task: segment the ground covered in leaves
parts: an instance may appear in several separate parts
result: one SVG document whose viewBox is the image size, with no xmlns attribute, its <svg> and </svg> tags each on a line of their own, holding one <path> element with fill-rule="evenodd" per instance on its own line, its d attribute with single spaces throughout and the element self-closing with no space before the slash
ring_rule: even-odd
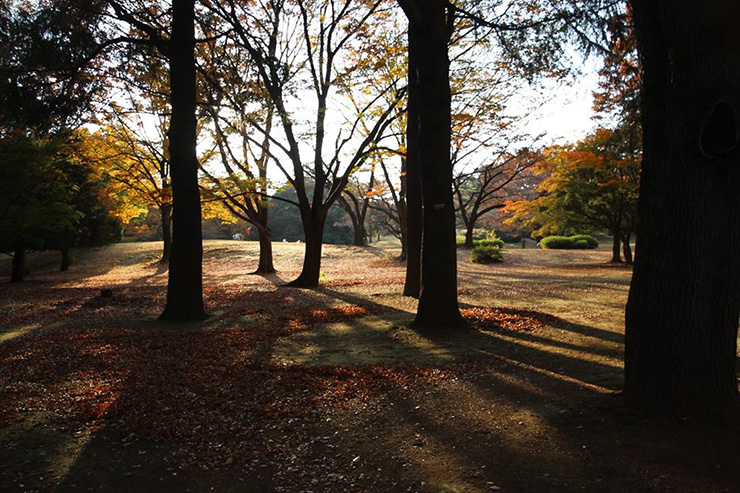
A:
<svg viewBox="0 0 740 493">
<path fill-rule="evenodd" d="M 647 420 L 624 409 L 620 396 L 623 343 L 623 312 L 631 270 L 608 265 L 607 251 L 550 251 L 505 249 L 505 263 L 492 266 L 473 265 L 462 250 L 459 265 L 461 310 L 470 327 L 450 333 L 419 332 L 410 328 L 416 301 L 402 296 L 403 265 L 393 259 L 393 247 L 325 247 L 322 287 L 310 291 L 282 286 L 298 274 L 303 245 L 275 243 L 277 275 L 255 276 L 257 245 L 251 242 L 210 241 L 205 244 L 205 297 L 209 319 L 196 323 L 166 323 L 155 320 L 163 306 L 167 274 L 157 263 L 158 243 L 123 244 L 79 252 L 70 272 L 55 272 L 55 254 L 32 254 L 29 282 L 0 285 L 0 491 L 370 491 L 614 491 L 740 491 L 740 430 L 731 424 Z M 10 262 L 1 261 L 0 275 L 7 279 Z M 101 289 L 112 289 L 113 297 L 100 297 Z"/>
</svg>

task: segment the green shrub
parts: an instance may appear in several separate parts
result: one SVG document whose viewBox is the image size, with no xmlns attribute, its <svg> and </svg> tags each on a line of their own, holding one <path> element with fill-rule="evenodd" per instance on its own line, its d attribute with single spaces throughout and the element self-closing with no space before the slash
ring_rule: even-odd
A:
<svg viewBox="0 0 740 493">
<path fill-rule="evenodd" d="M 500 248 L 496 246 L 484 246 L 475 246 L 471 251 L 471 261 L 478 263 L 497 263 L 503 261 L 503 257 Z"/>
<path fill-rule="evenodd" d="M 570 237 L 562 236 L 549 236 L 542 239 L 539 243 L 540 248 L 551 249 L 593 249 L 598 247 L 598 241 L 590 235 L 575 235 Z"/>
<path fill-rule="evenodd" d="M 547 249 L 573 249 L 573 244 L 572 240 L 568 237 L 562 236 L 549 236 L 540 240 L 539 244 L 540 248 Z"/>
<path fill-rule="evenodd" d="M 464 246 L 465 242 L 465 236 L 461 235 L 457 235 L 456 238 L 456 246 L 459 247 L 460 247 Z"/>
<path fill-rule="evenodd" d="M 574 248 L 583 249 L 593 249 L 598 248 L 599 244 L 598 240 L 592 236 L 588 235 L 574 235 L 569 238 L 574 241 L 574 245 L 579 244 L 584 244 L 584 241 L 586 246 L 574 246 Z"/>
<path fill-rule="evenodd" d="M 493 247 L 503 248 L 504 244 L 503 240 L 496 238 L 485 238 L 487 239 L 475 240 L 474 242 L 474 246 L 495 246 Z"/>
</svg>

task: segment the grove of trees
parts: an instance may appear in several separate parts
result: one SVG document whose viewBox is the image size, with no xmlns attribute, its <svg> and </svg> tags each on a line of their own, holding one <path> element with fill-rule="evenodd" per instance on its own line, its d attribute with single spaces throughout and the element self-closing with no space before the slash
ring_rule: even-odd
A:
<svg viewBox="0 0 740 493">
<path fill-rule="evenodd" d="M 638 244 L 626 318 L 625 395 L 632 406 L 653 414 L 717 414 L 738 411 L 740 404 L 735 373 L 737 327 L 740 316 L 737 194 L 738 84 L 733 20 L 740 7 L 714 0 L 707 9 L 697 2 L 657 0 L 452 1 L 448 0 L 173 0 L 171 5 L 147 0 L 49 0 L 41 2 L 6 1 L 0 14 L 0 249 L 14 253 L 12 280 L 23 280 L 28 249 L 61 249 L 68 268 L 70 248 L 113 240 L 120 229 L 115 223 L 151 206 L 160 209 L 169 282 L 162 320 L 204 319 L 202 221 L 205 214 L 226 214 L 247 222 L 257 230 L 261 251 L 258 273 L 273 273 L 271 213 L 290 206 L 297 212 L 306 249 L 301 274 L 288 285 L 305 289 L 319 286 L 326 221 L 344 207 L 357 245 L 364 244 L 371 218 L 399 237 L 407 267 L 404 294 L 419 299 L 414 325 L 427 330 L 453 330 L 465 324 L 458 307 L 456 224 L 462 224 L 468 247 L 482 215 L 505 208 L 536 233 L 608 232 L 613 238 L 612 261 L 632 263 L 631 239 L 636 235 Z M 596 131 L 577 142 L 538 149 L 539 136 L 525 134 L 523 118 L 507 112 L 510 96 L 523 86 L 548 78 L 567 78 L 577 52 L 605 57 L 594 105 L 602 118 Z M 153 127 L 156 139 L 142 135 Z"/>
</svg>

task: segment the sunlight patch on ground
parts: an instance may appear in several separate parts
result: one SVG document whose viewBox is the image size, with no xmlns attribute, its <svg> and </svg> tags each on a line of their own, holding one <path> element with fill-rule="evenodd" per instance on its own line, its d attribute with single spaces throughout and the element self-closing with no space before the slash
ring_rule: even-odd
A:
<svg viewBox="0 0 740 493">
<path fill-rule="evenodd" d="M 37 330 L 43 327 L 39 324 L 28 325 L 19 327 L 0 334 L 0 343 L 4 342 Z"/>
<path fill-rule="evenodd" d="M 372 316 L 338 323 L 327 324 L 308 332 L 301 332 L 279 340 L 273 352 L 273 362 L 280 365 L 373 365 L 377 364 L 396 365 L 418 365 L 451 363 L 457 358 L 447 349 L 422 338 L 410 329 L 398 324 L 398 320 Z"/>
</svg>

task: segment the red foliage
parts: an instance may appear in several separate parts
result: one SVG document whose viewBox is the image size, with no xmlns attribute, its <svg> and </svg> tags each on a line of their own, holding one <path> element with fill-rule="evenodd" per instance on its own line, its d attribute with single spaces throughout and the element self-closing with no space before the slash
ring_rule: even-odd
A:
<svg viewBox="0 0 740 493">
<path fill-rule="evenodd" d="M 482 329 L 499 329 L 515 331 L 532 331 L 544 328 L 546 324 L 551 323 L 548 316 L 533 312 L 517 310 L 493 308 L 484 308 L 476 307 L 474 308 L 467 308 L 460 310 L 463 317 L 476 326 Z"/>
<path fill-rule="evenodd" d="M 344 406 L 350 399 L 363 404 L 381 393 L 392 391 L 403 392 L 418 385 L 425 385 L 454 377 L 451 371 L 431 368 L 343 367 L 285 367 L 272 365 L 267 361 L 272 345 L 285 331 L 279 324 L 276 328 L 212 330 L 177 328 L 73 328 L 43 330 L 0 344 L 0 424 L 36 412 L 49 413 L 55 422 L 68 429 L 115 427 L 130 439 L 177 440 L 184 444 L 176 459 L 181 465 L 196 463 L 208 467 L 228 461 L 253 459 L 266 452 L 261 447 L 290 447 L 291 440 L 283 439 L 271 444 L 256 435 L 263 433 L 290 436 L 298 426 L 318 420 L 327 405 Z M 300 324 L 310 324 L 366 315 L 370 311 L 356 304 L 327 309 L 308 311 Z"/>
</svg>

